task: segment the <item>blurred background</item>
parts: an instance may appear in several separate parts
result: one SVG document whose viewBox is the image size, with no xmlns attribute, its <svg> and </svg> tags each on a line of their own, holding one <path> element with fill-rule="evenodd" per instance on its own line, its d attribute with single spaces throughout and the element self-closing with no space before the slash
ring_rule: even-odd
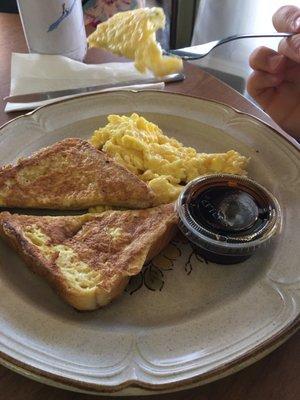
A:
<svg viewBox="0 0 300 400">
<path fill-rule="evenodd" d="M 166 29 L 158 34 L 158 38 L 163 48 L 167 50 L 171 48 L 179 48 L 204 43 L 239 33 L 273 33 L 272 15 L 280 6 L 289 4 L 300 6 L 300 0 L 173 0 L 82 0 L 86 24 L 94 26 L 103 21 L 116 12 L 139 7 L 149 7 L 156 6 L 163 7 L 167 18 Z M 249 55 L 257 46 L 264 45 L 276 49 L 280 39 L 264 39 L 245 39 L 229 43 L 218 48 L 210 55 L 203 60 L 193 61 L 193 63 L 200 66 L 243 94 L 247 96 L 245 89 L 246 78 L 251 72 L 248 62 Z M 16 0 L 0 0 L 0 12 L 17 12 Z"/>
</svg>

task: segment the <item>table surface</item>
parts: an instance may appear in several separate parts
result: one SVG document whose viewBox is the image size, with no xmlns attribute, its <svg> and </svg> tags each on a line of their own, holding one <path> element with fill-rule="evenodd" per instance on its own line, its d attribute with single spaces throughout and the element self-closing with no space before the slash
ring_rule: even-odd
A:
<svg viewBox="0 0 300 400">
<path fill-rule="evenodd" d="M 299 378 L 300 370 L 300 331 L 278 349 L 260 361 L 231 376 L 195 389 L 164 395 L 150 396 L 146 399 L 179 400 L 213 400 L 217 399 L 228 400 L 258 400 L 262 399 L 275 400 L 297 400 L 300 395 L 300 382 Z M 219 101 L 230 105 L 239 110 L 257 117 L 270 125 L 284 135 L 288 136 L 263 112 L 238 93 L 226 85 L 197 67 L 190 64 L 185 64 L 185 72 L 187 77 L 184 82 L 168 85 L 166 90 Z M 12 52 L 27 52 L 26 46 L 18 15 L 0 13 L 0 103 L 0 125 L 21 114 L 19 113 L 5 114 L 2 98 L 9 94 L 10 76 L 10 60 Z M 29 400 L 38 399 L 75 400 L 80 399 L 85 400 L 94 399 L 94 396 L 73 393 L 63 390 L 50 387 L 30 380 L 14 373 L 0 365 L 0 400 Z M 97 50 L 88 51 L 86 62 L 91 63 L 98 63 L 116 60 L 113 56 L 105 52 Z"/>
</svg>

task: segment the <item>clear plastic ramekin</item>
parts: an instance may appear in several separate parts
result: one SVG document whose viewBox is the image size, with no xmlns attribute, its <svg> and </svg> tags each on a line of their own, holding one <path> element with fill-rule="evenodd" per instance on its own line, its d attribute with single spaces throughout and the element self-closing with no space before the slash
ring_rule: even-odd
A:
<svg viewBox="0 0 300 400">
<path fill-rule="evenodd" d="M 244 261 L 249 257 L 260 247 L 267 244 L 281 229 L 282 223 L 282 213 L 278 201 L 266 188 L 247 177 L 229 174 L 214 174 L 197 178 L 189 183 L 182 192 L 177 201 L 176 208 L 179 218 L 179 227 L 182 232 L 191 242 L 196 250 L 208 260 L 222 264 L 232 264 Z"/>
</svg>

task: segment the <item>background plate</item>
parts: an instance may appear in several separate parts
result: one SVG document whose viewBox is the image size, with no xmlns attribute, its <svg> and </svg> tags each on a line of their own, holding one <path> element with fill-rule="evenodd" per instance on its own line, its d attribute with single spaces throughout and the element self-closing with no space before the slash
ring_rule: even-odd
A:
<svg viewBox="0 0 300 400">
<path fill-rule="evenodd" d="M 221 104 L 180 95 L 149 91 L 143 92 L 118 92 L 85 96 L 43 107 L 28 115 L 18 118 L 3 126 L 0 132 L 0 164 L 6 164 L 65 137 L 89 138 L 94 129 L 105 124 L 107 115 L 137 112 L 159 125 L 166 134 L 175 137 L 184 143 L 197 148 L 199 152 L 221 152 L 234 149 L 251 158 L 249 176 L 265 186 L 276 195 L 282 207 L 284 219 L 283 232 L 269 248 L 260 251 L 244 263 L 231 266 L 220 266 L 196 257 L 188 243 L 176 238 L 168 248 L 131 283 L 123 296 L 109 306 L 95 312 L 79 313 L 62 302 L 43 281 L 28 271 L 16 255 L 4 243 L 0 243 L 1 264 L 0 273 L 0 291 L 2 300 L 0 304 L 0 351 L 2 362 L 17 371 L 45 382 L 74 389 L 100 393 L 137 394 L 175 390 L 219 378 L 260 358 L 290 335 L 297 327 L 300 306 L 299 259 L 299 155 L 296 148 L 274 131 L 258 121 Z"/>
</svg>

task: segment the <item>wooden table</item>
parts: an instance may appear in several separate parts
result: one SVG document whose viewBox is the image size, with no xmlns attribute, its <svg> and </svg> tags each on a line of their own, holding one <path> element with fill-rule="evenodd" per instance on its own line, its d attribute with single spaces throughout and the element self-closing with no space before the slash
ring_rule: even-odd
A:
<svg viewBox="0 0 300 400">
<path fill-rule="evenodd" d="M 257 363 L 233 375 L 216 382 L 191 390 L 179 392 L 175 394 L 151 396 L 146 399 L 179 400 L 266 400 L 297 400 L 300 396 L 300 382 L 299 378 L 300 372 L 300 334 L 299 332 L 277 350 Z M 231 88 L 191 64 L 184 66 L 187 77 L 185 82 L 169 85 L 166 90 L 216 100 L 228 104 L 239 110 L 256 116 L 287 136 L 268 116 Z M 76 394 L 44 385 L 18 375 L 0 366 L 0 400 L 48 400 L 52 399 L 59 400 L 75 400 L 80 399 L 85 400 L 94 399 L 94 396 Z M 0 14 L 0 99 L 9 94 L 10 74 L 10 62 L 11 52 L 27 52 L 26 46 L 18 15 Z M 99 51 L 89 51 L 86 62 L 95 63 L 115 60 L 110 54 Z M 21 113 L 4 114 L 4 105 L 3 101 L 0 107 L 0 126 Z"/>
</svg>

